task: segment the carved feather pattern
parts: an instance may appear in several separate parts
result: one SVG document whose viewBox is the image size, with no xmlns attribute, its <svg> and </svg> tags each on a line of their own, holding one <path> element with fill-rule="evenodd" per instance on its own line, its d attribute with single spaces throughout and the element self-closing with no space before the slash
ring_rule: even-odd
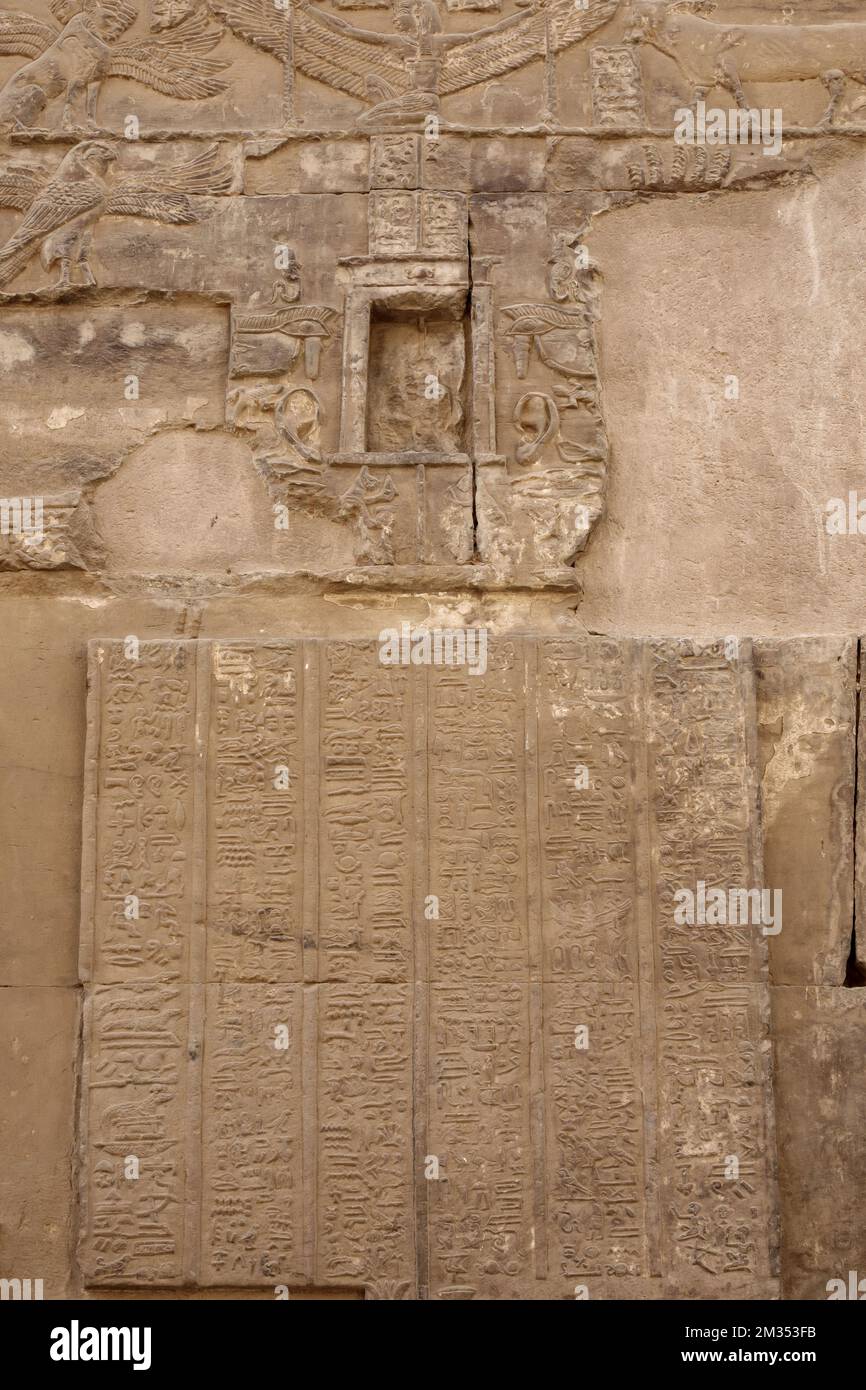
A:
<svg viewBox="0 0 866 1390">
<path fill-rule="evenodd" d="M 145 189 L 154 193 L 171 192 L 192 195 L 210 196 L 227 193 L 231 187 L 233 175 L 231 165 L 222 158 L 218 144 L 213 144 L 192 158 L 161 169 L 149 169 L 145 172 L 127 173 L 117 179 L 111 194 Z"/>
<path fill-rule="evenodd" d="M 514 24 L 499 33 L 468 40 L 443 52 L 439 92 L 445 94 L 466 88 L 544 57 L 548 15 L 553 49 L 557 52 L 577 42 L 608 21 L 616 11 L 621 0 L 591 0 L 587 9 L 579 9 L 573 0 L 553 0 L 546 10 L 537 9 L 514 18 Z M 350 32 L 338 32 L 320 20 L 313 5 L 304 2 L 293 7 L 291 26 L 295 67 L 306 75 L 363 100 L 395 96 L 411 89 L 406 67 L 388 46 L 355 38 Z M 209 0 L 211 10 L 223 18 L 232 30 L 252 44 L 278 56 L 287 54 L 287 31 L 272 0 Z"/>
<path fill-rule="evenodd" d="M 44 24 L 28 14 L 17 12 L 1 12 L 0 17 L 0 54 L 20 54 L 32 58 L 37 57 L 59 37 L 59 30 L 48 24 Z"/>
<path fill-rule="evenodd" d="M 370 79 L 374 80 L 377 99 L 409 92 L 410 84 L 404 65 L 385 45 L 379 46 L 355 38 L 349 34 L 339 33 L 318 22 L 313 8 L 295 10 L 294 25 L 294 55 L 296 67 L 306 75 L 361 99 L 370 99 Z"/>
<path fill-rule="evenodd" d="M 498 34 L 472 39 L 447 51 L 443 58 L 439 89 L 443 96 L 490 79 L 544 57 L 546 42 L 545 14 L 549 18 L 553 51 L 559 52 L 586 37 L 609 20 L 618 8 L 620 0 L 597 0 L 585 9 L 578 9 L 573 0 L 555 0 L 544 10 L 535 10 L 516 20 L 513 27 L 505 29 Z"/>
<path fill-rule="evenodd" d="M 585 315 L 581 309 L 567 308 L 544 304 L 530 303 L 522 303 L 503 307 L 501 311 L 503 316 L 511 321 L 511 327 L 506 331 L 510 334 L 538 334 L 546 332 L 552 328 L 570 329 L 582 325 Z"/>
<path fill-rule="evenodd" d="M 190 223 L 199 220 L 199 215 L 184 194 L 126 187 L 110 191 L 103 210 L 107 214 L 145 217 L 168 223 Z"/>
<path fill-rule="evenodd" d="M 50 182 L 33 202 L 28 213 L 14 234 L 0 251 L 0 285 L 8 283 L 28 262 L 36 244 L 74 219 L 98 208 L 102 200 L 103 190 L 99 182 L 83 180 L 69 183 Z"/>
<path fill-rule="evenodd" d="M 287 309 L 257 313 L 235 314 L 233 321 L 235 329 L 240 332 L 256 333 L 284 332 L 291 334 L 292 328 L 300 324 L 319 323 L 326 333 L 330 333 L 339 316 L 337 311 L 327 306 L 313 305 L 296 305 Z"/>
<path fill-rule="evenodd" d="M 273 0 L 208 0 L 211 11 L 225 22 L 233 32 L 253 45 L 280 58 L 287 57 L 291 28 L 288 11 L 278 9 Z"/>
<path fill-rule="evenodd" d="M 182 99 L 198 99 L 218 94 L 226 89 L 226 84 L 215 75 L 228 67 L 228 62 L 205 57 L 221 40 L 222 32 L 211 25 L 207 16 L 202 13 L 189 18 L 164 35 L 154 36 L 118 48 L 113 51 L 106 75 L 128 77 L 163 93 Z"/>
<path fill-rule="evenodd" d="M 674 14 L 679 13 L 695 15 L 706 17 L 716 12 L 718 6 L 715 0 L 678 0 L 670 5 L 668 12 Z"/>
<path fill-rule="evenodd" d="M 117 180 L 109 192 L 104 211 L 109 214 L 147 217 L 171 223 L 189 223 L 199 220 L 205 213 L 189 201 L 189 196 L 210 196 L 227 193 L 232 185 L 232 167 L 221 158 L 219 147 L 215 144 L 190 159 L 161 170 L 148 170 L 143 173 L 127 174 Z"/>
<path fill-rule="evenodd" d="M 17 209 L 22 211 L 28 208 L 36 197 L 44 183 L 44 176 L 39 169 L 32 166 L 23 166 L 9 165 L 0 170 L 0 206 Z"/>
<path fill-rule="evenodd" d="M 314 7 L 306 5 L 294 5 L 290 27 L 284 11 L 277 10 L 272 0 L 209 0 L 211 10 L 222 17 L 232 30 L 247 41 L 279 57 L 287 56 L 290 33 L 295 67 L 307 76 L 363 100 L 370 98 L 371 82 L 375 85 L 377 97 L 407 92 L 409 84 L 402 62 L 393 56 L 384 44 L 380 46 L 360 40 L 347 33 L 337 32 L 318 20 Z"/>
</svg>

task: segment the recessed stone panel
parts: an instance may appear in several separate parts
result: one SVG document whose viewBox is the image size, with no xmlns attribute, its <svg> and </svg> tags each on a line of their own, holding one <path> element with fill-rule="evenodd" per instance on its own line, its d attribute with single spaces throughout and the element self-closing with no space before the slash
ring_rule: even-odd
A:
<svg viewBox="0 0 866 1390">
<path fill-rule="evenodd" d="M 420 663 L 398 644 L 340 641 L 101 643 L 92 644 L 87 813 L 96 853 L 84 863 L 84 971 L 88 986 L 83 1113 L 84 1269 L 94 1285 L 362 1285 L 374 1295 L 446 1299 L 552 1297 L 760 1296 L 774 1289 L 776 1198 L 769 1082 L 764 921 L 703 911 L 708 886 L 727 903 L 761 885 L 753 762 L 754 698 L 749 650 L 726 654 L 723 645 L 493 636 L 482 633 L 464 661 Z M 683 894 L 694 904 L 690 922 L 677 909 Z"/>
</svg>

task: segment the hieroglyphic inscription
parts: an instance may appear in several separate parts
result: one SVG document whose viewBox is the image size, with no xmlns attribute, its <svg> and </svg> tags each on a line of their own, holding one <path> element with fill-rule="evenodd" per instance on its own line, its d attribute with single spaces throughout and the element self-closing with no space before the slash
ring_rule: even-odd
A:
<svg viewBox="0 0 866 1390">
<path fill-rule="evenodd" d="M 601 127 L 616 127 L 622 129 L 640 129 L 645 119 L 643 94 L 639 56 L 632 45 L 597 45 L 590 49 L 590 65 L 592 89 L 593 122 Z"/>
<path fill-rule="evenodd" d="M 183 986 L 137 985 L 95 986 L 88 1002 L 85 1026 L 90 1063 L 86 1070 L 89 1185 L 84 1209 L 86 1218 L 85 1256 L 90 1282 L 115 1284 L 178 1283 L 183 1278 L 184 1226 L 189 1201 L 185 1155 L 187 1103 L 191 1069 L 187 1065 L 187 1000 Z"/>
<path fill-rule="evenodd" d="M 191 1003 L 187 984 L 193 922 L 195 645 L 140 643 L 135 638 L 96 647 L 90 665 L 88 799 L 84 836 L 82 978 L 94 982 L 85 1009 L 84 1105 L 82 1139 L 90 1174 L 83 1193 L 83 1258 L 92 1283 L 177 1283 L 184 1278 L 184 1226 L 189 1207 L 187 1136 L 188 1109 L 195 1095 L 195 1067 L 188 1057 Z"/>
<path fill-rule="evenodd" d="M 208 883 L 208 978 L 231 981 L 293 981 L 301 979 L 301 870 L 302 742 L 299 708 L 298 645 L 261 646 L 214 644 L 210 723 Z"/>
<path fill-rule="evenodd" d="M 374 646 L 334 642 L 323 648 L 320 799 L 320 881 L 321 885 L 320 976 L 325 980 L 409 982 L 412 973 L 411 882 L 410 863 L 411 807 L 409 674 L 405 668 L 382 666 Z"/>
<path fill-rule="evenodd" d="M 410 680 L 406 669 L 382 666 L 375 645 L 333 642 L 321 648 L 319 843 L 320 888 L 319 979 L 344 982 L 324 985 L 318 990 L 318 1184 L 320 1219 L 317 1235 L 318 1277 L 321 1282 L 371 1282 L 378 1276 L 414 1288 L 411 1124 L 412 1120 L 411 1021 L 412 937 Z"/>
<path fill-rule="evenodd" d="M 432 977 L 437 980 L 456 983 L 467 979 L 525 979 L 528 961 L 526 902 L 526 843 L 523 758 L 524 678 L 520 643 L 504 640 L 492 646 L 485 674 L 471 675 L 467 667 L 431 667 L 429 720 L 430 892 L 438 898 L 438 918 L 430 936 Z"/>
<path fill-rule="evenodd" d="M 260 1282 L 276 1284 L 303 1283 L 308 1275 L 304 1260 L 302 1093 L 303 993 L 300 985 L 210 984 L 206 990 L 202 1131 L 202 1283 L 238 1285 Z"/>
<path fill-rule="evenodd" d="M 458 667 L 429 669 L 429 892 L 439 901 L 430 928 L 430 1033 L 428 1153 L 440 1162 L 442 1173 L 429 1187 L 430 1288 L 437 1297 L 470 1297 L 486 1288 L 503 1298 L 531 1263 L 532 1229 L 529 1059 L 530 1043 L 525 789 L 524 784 L 524 679 L 522 645 L 517 640 L 495 643 L 483 676 Z"/>
<path fill-rule="evenodd" d="M 712 645 L 492 636 L 482 665 L 385 665 L 373 641 L 98 643 L 91 653 L 83 975 L 88 984 L 82 1136 L 84 1195 L 82 1262 L 92 1284 L 361 1284 L 375 1297 L 491 1298 L 652 1296 L 773 1289 L 773 1176 L 766 1073 L 764 947 L 759 924 L 676 924 L 675 894 L 700 882 L 727 890 L 761 886 L 752 768 L 754 732 L 749 653 Z"/>
<path fill-rule="evenodd" d="M 92 910 L 95 924 L 93 961 L 85 963 L 85 977 L 128 982 L 173 981 L 187 976 L 192 911 L 193 729 L 195 714 L 195 647 L 191 644 L 140 643 L 132 638 L 129 643 L 105 644 L 92 671 L 92 706 L 98 713 L 102 734 L 97 765 L 93 770 L 98 790 L 94 805 L 96 820 L 91 829 L 97 843 L 97 870 L 92 887 Z"/>
<path fill-rule="evenodd" d="M 375 191 L 369 194 L 369 248 L 372 255 L 387 255 L 413 252 L 460 256 L 466 254 L 468 206 L 464 195 L 434 192 L 409 192 Z"/>
<path fill-rule="evenodd" d="M 766 993 L 761 983 L 766 945 L 760 923 L 713 922 L 711 912 L 700 926 L 675 924 L 674 892 L 699 880 L 726 894 L 760 885 L 760 856 L 755 845 L 754 788 L 750 784 L 754 734 L 744 716 L 743 682 L 750 680 L 750 669 L 728 659 L 721 643 L 714 648 L 685 642 L 644 651 L 648 733 L 654 753 L 650 808 L 657 859 L 655 937 L 659 1030 L 663 1260 L 678 1288 L 695 1293 L 710 1274 L 718 1285 L 765 1277 L 772 1272 L 772 1252 L 764 1234 L 771 1219 L 766 1163 L 772 1148 L 766 1105 Z"/>
<path fill-rule="evenodd" d="M 570 983 L 544 986 L 546 1096 L 548 1115 L 548 1178 L 551 1207 L 549 1224 L 552 1274 L 597 1292 L 607 1287 L 615 1297 L 615 1280 L 646 1274 L 646 1220 L 644 1184 L 639 1022 L 635 990 L 627 986 Z M 579 1029 L 585 1029 L 586 1047 L 580 1046 Z"/>
<path fill-rule="evenodd" d="M 385 1278 L 414 1289 L 414 1242 L 412 1196 L 412 1156 L 411 991 L 409 986 L 373 983 L 366 986 L 327 983 L 319 989 L 318 1067 L 319 1183 L 318 1276 L 321 1283 L 368 1283 Z"/>
<path fill-rule="evenodd" d="M 465 986 L 432 984 L 430 1008 L 430 1060 L 429 1153 L 440 1161 L 440 1178 L 430 1183 L 429 1214 L 431 1292 L 438 1298 L 514 1297 L 532 1271 L 532 1232 L 528 990 L 527 983 L 474 980 Z"/>
<path fill-rule="evenodd" d="M 544 981 L 546 1133 L 550 1211 L 551 1273 L 598 1290 L 599 1282 L 649 1274 L 642 1089 L 635 828 L 638 810 L 633 793 L 634 729 L 631 650 L 627 644 L 546 641 L 538 645 L 539 782 Z"/>
</svg>

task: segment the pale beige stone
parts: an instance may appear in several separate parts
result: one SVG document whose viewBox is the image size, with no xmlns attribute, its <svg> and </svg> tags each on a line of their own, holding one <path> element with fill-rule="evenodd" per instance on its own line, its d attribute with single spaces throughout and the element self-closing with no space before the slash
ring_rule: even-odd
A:
<svg viewBox="0 0 866 1390">
<path fill-rule="evenodd" d="M 136 9 L 31 0 L 3 13 L 0 70 L 0 604 L 5 1048 L 4 1209 L 22 1213 L 4 1237 L 2 1277 L 44 1278 L 47 1296 L 266 1297 L 282 1268 L 296 1297 L 570 1298 L 583 1280 L 596 1298 L 775 1294 L 779 1212 L 783 1297 L 824 1298 L 827 1280 L 866 1262 L 855 1197 L 863 1181 L 857 1035 L 864 970 L 862 765 L 857 771 L 859 637 L 863 614 L 860 279 L 866 6 L 829 0 L 708 7 L 635 0 L 317 2 L 283 11 L 264 0 L 157 0 Z M 133 686 L 89 726 L 126 730 L 108 787 L 85 751 L 86 645 L 180 651 L 133 717 Z M 723 858 L 731 885 L 783 890 L 780 936 L 665 935 L 671 896 L 684 879 L 713 879 Z M 487 676 L 369 664 L 382 629 L 404 623 L 487 630 L 495 659 Z M 685 109 L 698 98 L 727 115 L 740 103 L 782 114 L 784 146 L 676 144 Z M 280 741 L 295 803 L 252 833 L 239 808 L 239 766 L 261 732 Z M 162 1232 L 138 1244 L 113 1218 L 127 1198 L 116 1163 L 130 1133 L 155 1158 L 141 1191 L 172 1190 Z M 579 822 L 558 776 L 584 734 L 610 784 Z M 139 938 L 111 916 L 143 867 L 167 886 Z M 146 770 L 178 744 L 195 764 L 193 800 L 156 797 Z M 159 1038 L 141 1064 L 153 1090 L 144 1103 L 116 1080 L 151 1021 Z M 75 1096 L 102 1067 L 106 1078 L 76 1135 L 94 1183 L 75 1193 Z M 282 695 L 248 681 L 262 653 L 292 650 Z M 577 1011 L 603 1034 L 605 1066 L 568 1046 Z M 654 685 L 648 669 L 666 636 L 699 643 Z M 100 918 L 76 986 L 81 881 Z M 143 866 L 126 822 L 142 806 L 156 839 Z M 419 884 L 441 899 L 440 928 L 418 920 Z M 622 1179 L 621 1221 L 600 1195 L 613 1168 Z M 730 1147 L 746 1176 L 733 1196 L 721 1167 Z M 776 1196 L 770 1099 L 777 1110 L 782 1160 Z M 288 1067 L 260 1029 L 288 1028 Z M 422 1179 L 425 1155 L 441 1149 L 444 1181 Z M 630 916 L 616 885 L 637 864 Z M 274 927 L 273 908 L 300 895 L 301 909 Z M 283 1145 L 263 1162 L 257 1124 Z M 765 954 L 777 1005 L 767 1034 Z M 585 860 L 595 835 L 610 877 Z M 629 700 L 605 685 L 619 661 Z M 384 1077 L 397 1119 L 382 1119 Z"/>
<path fill-rule="evenodd" d="M 764 864 L 767 882 L 783 893 L 783 930 L 769 941 L 771 981 L 776 985 L 842 985 L 846 979 L 854 925 L 854 843 L 853 839 L 857 721 L 858 645 L 857 639 L 811 639 L 758 642 L 756 660 L 758 727 L 761 767 Z"/>
<path fill-rule="evenodd" d="M 839 1194 L 855 1192 L 862 1186 L 865 1156 L 862 1125 L 864 1000 L 863 990 L 791 985 L 772 988 L 776 1067 L 777 1117 L 782 1205 L 782 1286 L 785 1299 L 827 1299 L 829 1281 L 838 1278 L 849 1284 L 849 1270 L 861 1270 L 866 1260 L 863 1229 Z"/>
<path fill-rule="evenodd" d="M 753 685 L 749 649 L 727 658 L 722 644 L 542 640 L 502 635 L 485 648 L 483 671 L 384 663 L 376 642 L 93 642 L 90 650 L 81 970 L 86 985 L 82 1088 L 82 1267 L 88 1285 L 361 1284 L 375 1295 L 463 1298 L 568 1297 L 582 1284 L 598 1297 L 768 1295 L 775 1289 L 777 1205 L 767 1034 L 766 948 L 754 924 L 723 930 L 677 924 L 676 893 L 705 875 L 732 887 L 759 876 Z M 157 1225 L 141 1221 L 141 1194 L 162 1194 Z M 728 1187 L 728 1156 L 742 1165 Z"/>
</svg>

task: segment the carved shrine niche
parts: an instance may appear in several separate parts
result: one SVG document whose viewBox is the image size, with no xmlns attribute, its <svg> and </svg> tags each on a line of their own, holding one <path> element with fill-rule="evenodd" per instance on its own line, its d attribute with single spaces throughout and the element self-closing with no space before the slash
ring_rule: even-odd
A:
<svg viewBox="0 0 866 1390">
<path fill-rule="evenodd" d="M 700 880 L 724 889 L 761 883 L 753 775 L 755 722 L 750 652 L 730 661 L 718 645 L 491 636 L 483 673 L 453 666 L 384 665 L 373 641 L 101 641 L 90 645 L 82 958 L 86 997 L 81 1136 L 81 1264 L 91 1287 L 357 1285 L 371 1297 L 498 1298 L 648 1297 L 774 1297 L 776 1204 L 768 1064 L 765 942 L 755 926 L 676 926 L 673 893 Z M 739 1157 L 739 1180 L 727 1180 L 729 1155 Z"/>
</svg>

